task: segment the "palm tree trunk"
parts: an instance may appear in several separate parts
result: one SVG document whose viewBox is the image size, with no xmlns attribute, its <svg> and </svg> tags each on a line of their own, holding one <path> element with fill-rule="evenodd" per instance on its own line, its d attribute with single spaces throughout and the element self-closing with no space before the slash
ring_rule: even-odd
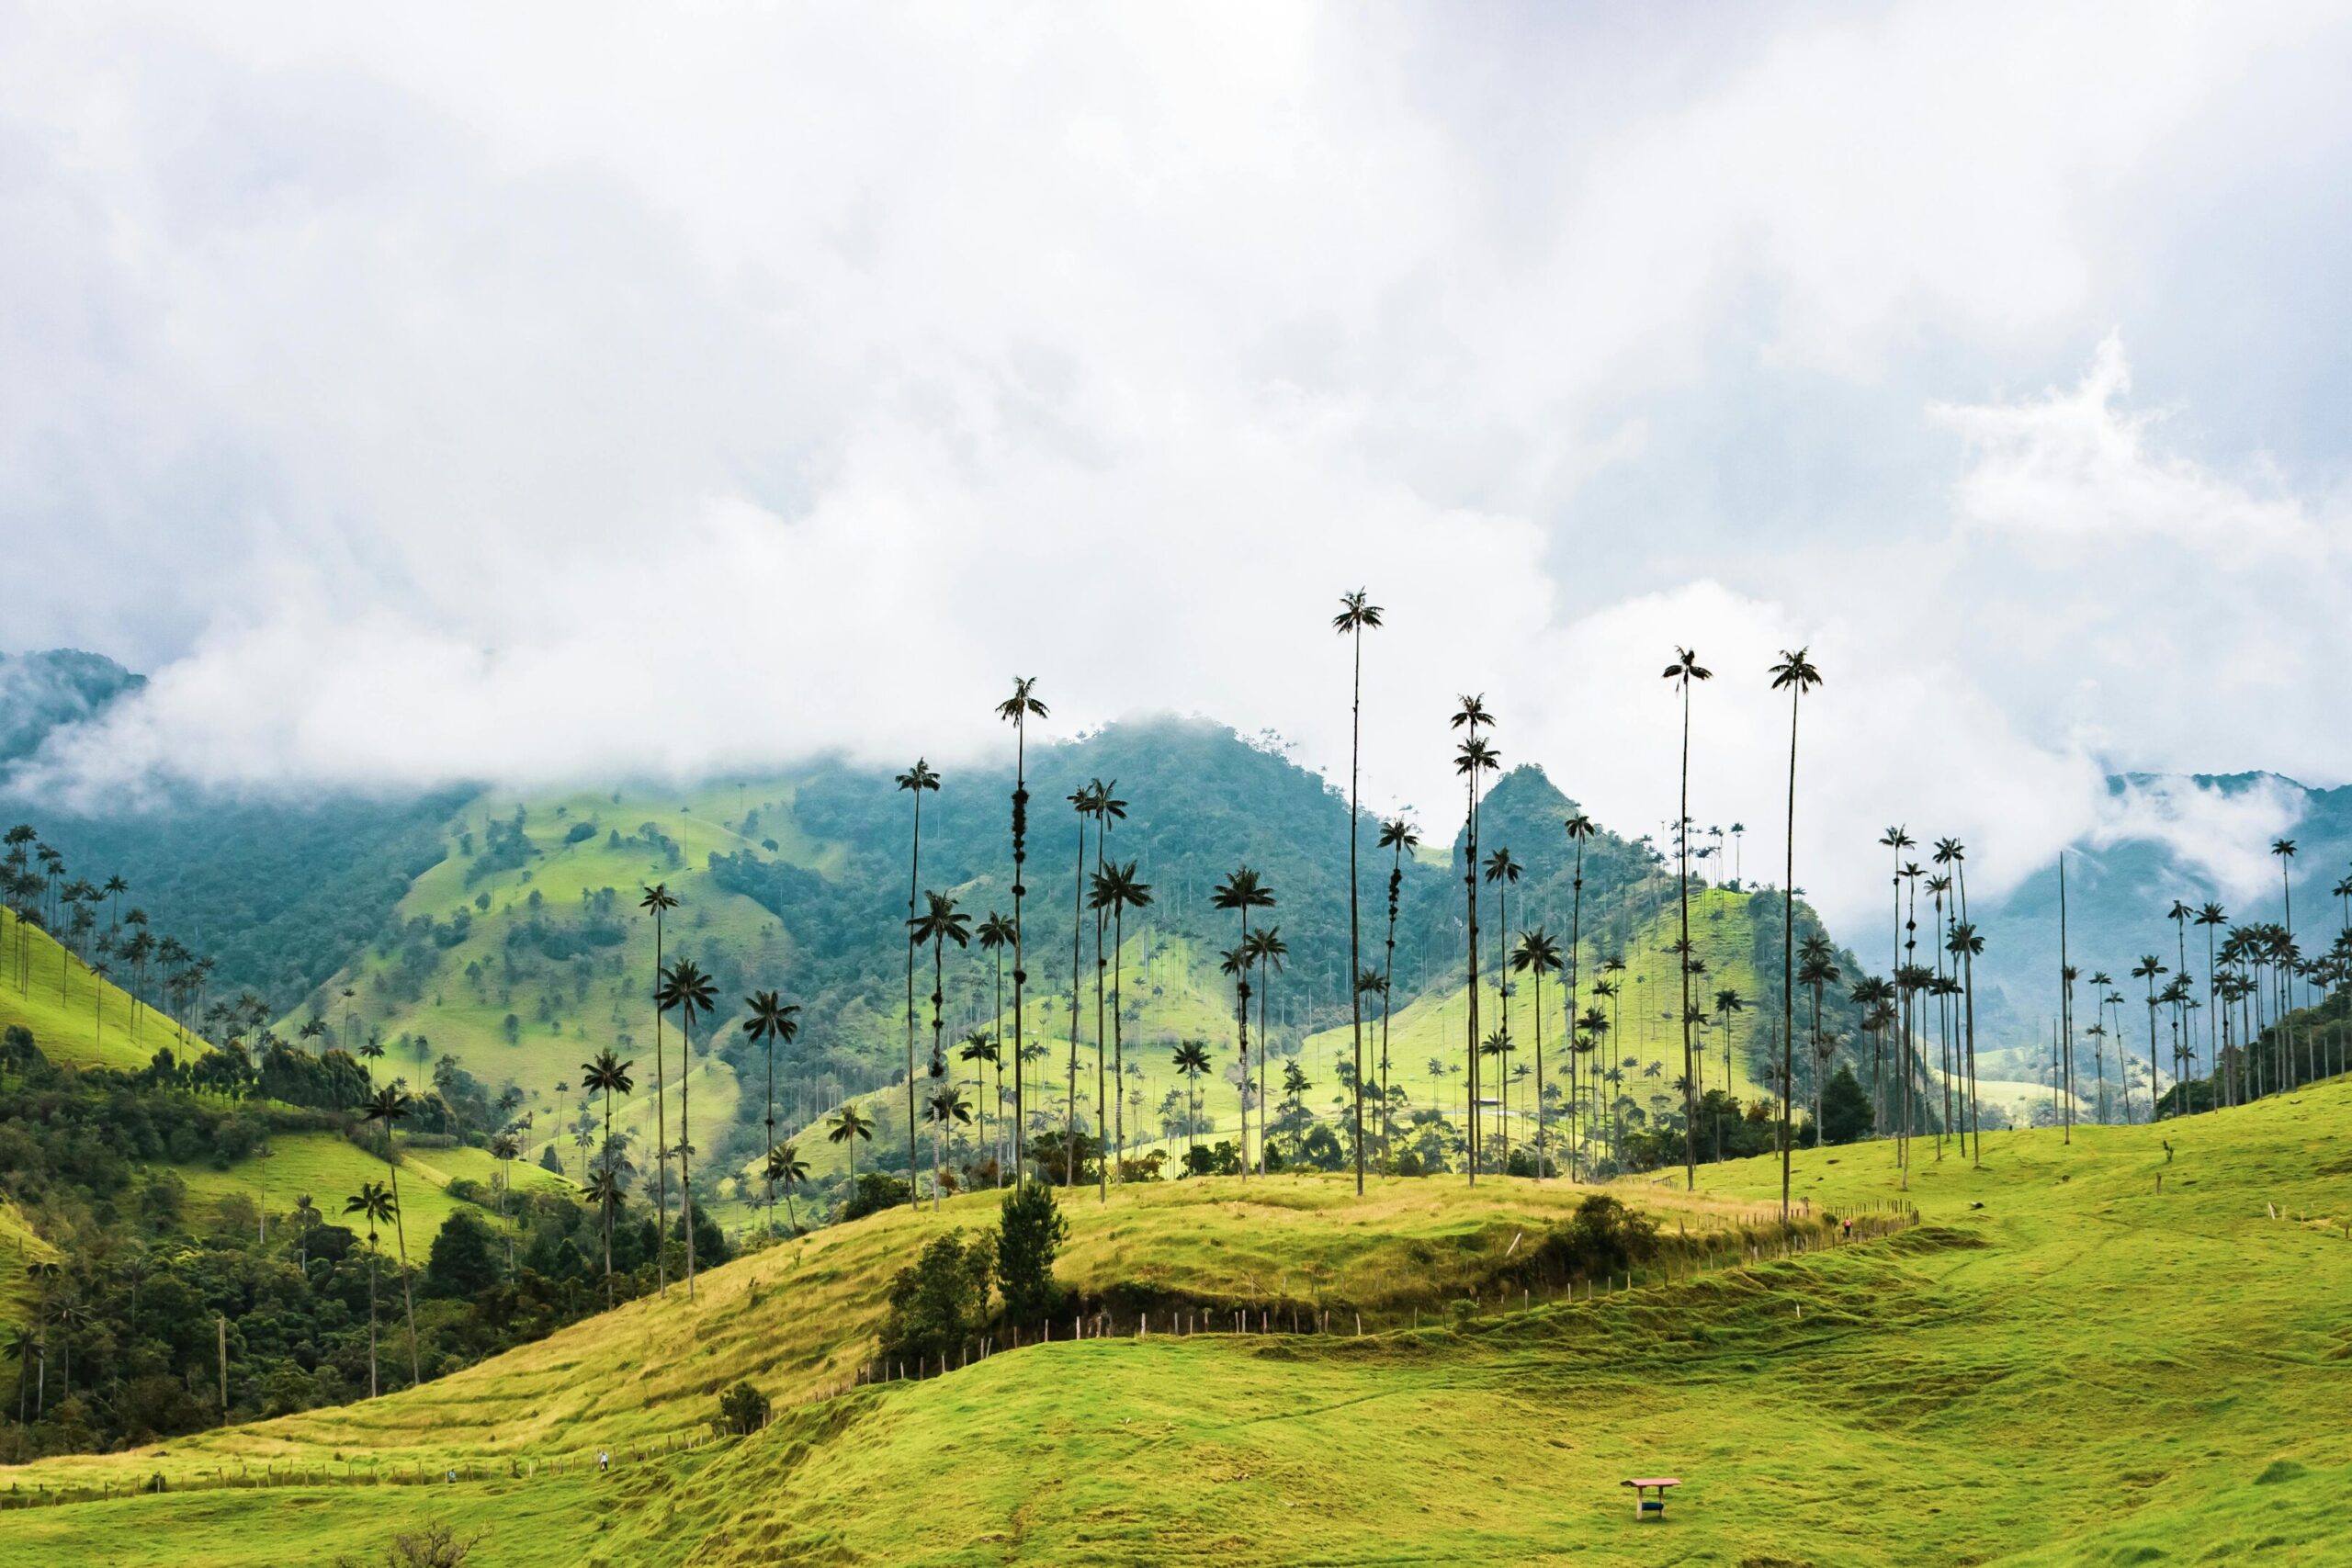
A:
<svg viewBox="0 0 2352 1568">
<path fill-rule="evenodd" d="M 1362 994 L 1358 982 L 1361 972 L 1359 893 L 1361 680 L 1362 626 L 1353 631 L 1349 870 L 1350 894 L 1350 963 L 1347 979 L 1350 995 L 1355 1077 L 1351 1087 L 1355 1139 L 1356 1190 L 1360 1197 L 1364 1190 L 1363 1091 L 1363 1084 Z"/>
<path fill-rule="evenodd" d="M 1114 1108 L 1106 1103 L 1104 990 L 1105 961 L 1102 949 L 1105 921 L 1103 909 L 1097 908 L 1095 920 L 1097 1055 L 1098 1204 L 1106 1204 L 1110 1161 L 1109 1132 Z M 1105 842 L 1111 821 L 1107 811 L 1098 824 L 1096 835 L 1096 874 L 1099 877 L 1103 872 Z"/>
<path fill-rule="evenodd" d="M 399 1247 L 405 1312 L 409 1334 L 409 1353 L 412 1368 L 412 1384 L 421 1383 L 418 1344 L 414 1321 L 413 1287 L 405 1257 L 404 1217 L 399 1211 L 397 1168 L 391 1157 L 391 1126 L 387 1121 L 385 1136 L 387 1163 L 390 1173 L 395 1212 L 396 1238 Z"/>
<path fill-rule="evenodd" d="M 1676 829 L 1679 866 L 1679 889 L 1680 950 L 1678 955 L 1680 974 L 1681 1016 L 1686 1113 L 1686 1190 L 1695 1190 L 1695 1161 L 1697 1109 L 1690 1001 L 1689 849 L 1688 784 L 1690 707 L 1688 674 L 1682 681 L 1684 705 L 1680 777 L 1680 811 Z"/>
<path fill-rule="evenodd" d="M 1477 1105 L 1480 1083 L 1479 1061 L 1479 956 L 1477 910 L 1477 881 L 1476 768 L 1469 769 L 1465 818 L 1465 863 L 1467 962 L 1467 1043 L 1465 1076 L 1465 1109 L 1468 1185 L 1476 1186 L 1479 1155 L 1479 1121 Z"/>
<path fill-rule="evenodd" d="M 1016 718 L 1016 788 L 1012 797 L 1013 886 L 1013 961 L 1012 1055 L 1014 1080 L 1012 1134 L 1014 1178 L 1016 1185 L 1025 1179 L 1024 1066 L 1022 1055 L 1023 1034 L 1023 990 L 1026 977 L 1023 956 L 1023 900 L 1026 890 L 1022 873 L 1025 857 L 1025 717 Z"/>
<path fill-rule="evenodd" d="M 914 802 L 905 964 L 905 1005 L 904 1024 L 907 1095 L 910 1207 L 920 1208 L 920 1195 L 916 1190 L 916 1104 L 914 1043 L 916 1021 L 912 974 L 918 946 L 913 934 L 919 878 L 921 804 L 922 790 L 919 787 L 913 789 Z"/>
<path fill-rule="evenodd" d="M 931 998 L 933 1013 L 933 1061 L 943 1062 L 944 994 L 944 932 L 934 935 L 934 988 Z M 933 1139 L 934 1161 L 933 1190 L 933 1212 L 938 1213 L 940 1199 L 943 1118 L 938 1115 L 934 1105 Z"/>
<path fill-rule="evenodd" d="M 1123 1010 L 1122 992 L 1124 962 L 1123 906 L 1114 911 L 1113 978 L 1111 1016 L 1114 1045 L 1113 1081 L 1124 1083 L 1123 1027 Z M 1124 1107 L 1117 1097 L 1114 1097 L 1114 1158 L 1124 1165 Z"/>
<path fill-rule="evenodd" d="M 1076 1076 L 1078 1069 L 1080 987 L 1081 980 L 1086 818 L 1082 811 L 1078 819 L 1079 832 L 1077 856 L 1074 868 L 1072 985 L 1069 1010 L 1066 1119 L 1066 1186 L 1075 1186 L 1078 1143 Z"/>
<path fill-rule="evenodd" d="M 660 1294 L 666 1296 L 667 1196 L 667 1174 L 668 1159 L 662 1011 L 656 1000 L 656 1052 L 657 1123 L 654 1141 L 657 1165 L 657 1277 Z M 663 921 L 662 908 L 655 908 L 657 940 L 656 981 L 659 989 L 663 953 Z"/>
<path fill-rule="evenodd" d="M 377 1397 L 379 1391 L 378 1345 L 378 1297 L 379 1253 L 377 1235 L 371 1226 L 369 1236 L 369 1337 L 370 1399 Z"/>
<path fill-rule="evenodd" d="M 696 1266 L 691 1189 L 691 1149 L 689 1107 L 688 1103 L 692 1066 L 691 1039 L 691 1011 L 682 1011 L 681 1131 L 680 1139 L 682 1223 L 684 1232 L 687 1291 L 690 1303 L 694 1300 Z"/>
</svg>

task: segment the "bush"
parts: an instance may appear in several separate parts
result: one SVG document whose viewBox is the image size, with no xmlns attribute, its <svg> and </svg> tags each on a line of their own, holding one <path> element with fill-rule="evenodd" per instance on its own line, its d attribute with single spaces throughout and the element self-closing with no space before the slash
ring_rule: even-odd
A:
<svg viewBox="0 0 2352 1568">
<path fill-rule="evenodd" d="M 1836 1073 L 1822 1089 L 1822 1136 L 1826 1143 L 1840 1145 L 1853 1143 L 1871 1134 L 1874 1122 L 1874 1112 L 1867 1095 L 1848 1066 L 1841 1063 Z"/>
<path fill-rule="evenodd" d="M 911 1198 L 911 1188 L 905 1179 L 881 1173 L 865 1172 L 859 1174 L 850 1195 L 842 1204 L 837 1218 L 842 1224 L 907 1203 Z"/>
<path fill-rule="evenodd" d="M 1054 1260 L 1069 1232 L 1068 1221 L 1060 1213 L 1050 1188 L 1039 1183 L 1028 1183 L 1007 1194 L 1002 1202 L 996 1242 L 996 1277 L 1007 1316 L 1015 1323 L 1035 1323 L 1053 1314 L 1062 1295 L 1052 1273 Z"/>
<path fill-rule="evenodd" d="M 711 1423 L 716 1433 L 722 1436 L 744 1436 L 762 1429 L 767 1423 L 771 1407 L 769 1399 L 746 1382 L 739 1382 L 720 1396 L 718 1413 Z"/>
<path fill-rule="evenodd" d="M 419 1530 L 397 1533 L 383 1561 L 387 1568 L 460 1568 L 482 1535 L 460 1536 L 446 1523 L 432 1520 Z M 338 1568 L 367 1568 L 361 1560 L 346 1556 L 337 1558 Z"/>
<path fill-rule="evenodd" d="M 967 1244 L 959 1232 L 933 1238 L 914 1265 L 898 1270 L 888 1291 L 888 1308 L 879 1340 L 883 1356 L 939 1366 L 952 1351 L 976 1341 L 986 1321 L 989 1287 L 994 1269 L 996 1237 L 986 1233 Z"/>
<path fill-rule="evenodd" d="M 1527 1272 L 1544 1280 L 1574 1279 L 1619 1272 L 1650 1257 L 1657 1249 L 1656 1224 L 1648 1214 L 1629 1207 L 1608 1194 L 1592 1194 L 1582 1200 L 1572 1221 L 1550 1232 L 1530 1256 Z"/>
</svg>

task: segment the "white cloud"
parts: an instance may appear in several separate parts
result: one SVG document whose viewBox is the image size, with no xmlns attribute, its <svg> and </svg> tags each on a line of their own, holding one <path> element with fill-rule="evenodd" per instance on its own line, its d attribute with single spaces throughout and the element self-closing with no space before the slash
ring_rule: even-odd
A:
<svg viewBox="0 0 2352 1568">
<path fill-rule="evenodd" d="M 1836 911 L 1874 908 L 1876 833 L 1888 818 L 1967 837 L 1985 884 L 2022 873 L 2098 811 L 2098 752 L 2148 765 L 2268 763 L 2340 776 L 2337 714 L 2282 734 L 2251 716 L 2341 663 L 2340 518 L 2274 474 L 2195 462 L 2129 401 L 2119 342 L 2075 391 L 1987 401 L 1982 389 L 2075 362 L 2109 322 L 2108 280 L 2141 243 L 2124 221 L 2222 106 L 2258 90 L 2272 62 L 2344 41 L 2301 9 L 1898 6 L 1864 17 L 1798 12 L 1667 50 L 1638 17 L 1485 32 L 1455 13 L 1303 7 L 645 12 L 426 7 L 395 26 L 319 9 L 26 10 L 0 16 L 0 529 L 33 594 L 9 600 L 11 642 L 96 644 L 156 673 L 149 694 L 48 777 L 89 786 L 162 769 L 219 784 L 738 769 L 841 747 L 865 758 L 967 758 L 1001 742 L 988 709 L 1012 671 L 1040 675 L 1066 724 L 1174 706 L 1285 731 L 1314 763 L 1344 761 L 1346 669 L 1330 601 L 1361 582 L 1390 611 L 1366 658 L 1367 779 L 1375 801 L 1450 799 L 1445 715 L 1454 692 L 1485 688 L 1505 710 L 1503 743 L 1634 832 L 1672 813 L 1674 708 L 1656 670 L 1686 639 L 1722 671 L 1698 702 L 1693 811 L 1749 823 L 1751 872 L 1775 859 L 1787 714 L 1762 674 L 1777 648 L 1810 641 L 1830 682 L 1807 705 L 1798 878 Z M 1894 466 L 1840 426 L 1852 399 L 1937 412 L 1918 464 Z M 1778 517 L 1884 505 L 1883 533 L 1762 525 L 1745 475 L 1779 484 Z M 1690 463 L 1694 405 L 1711 397 L 1773 411 Z"/>
</svg>

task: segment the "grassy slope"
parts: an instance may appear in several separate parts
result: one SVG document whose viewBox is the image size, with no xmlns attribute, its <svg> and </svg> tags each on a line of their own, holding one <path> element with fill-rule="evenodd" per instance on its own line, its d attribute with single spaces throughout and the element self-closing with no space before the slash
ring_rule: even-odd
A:
<svg viewBox="0 0 2352 1568">
<path fill-rule="evenodd" d="M 268 1154 L 243 1160 L 223 1172 L 205 1164 L 174 1168 L 187 1183 L 190 1203 L 199 1204 L 234 1194 L 265 1205 L 273 1224 L 284 1221 L 298 1193 L 308 1192 L 330 1222 L 339 1224 L 345 1200 L 357 1192 L 364 1181 L 386 1179 L 386 1168 L 379 1157 L 330 1132 L 277 1134 L 271 1138 Z M 463 1176 L 490 1187 L 497 1163 L 482 1149 L 458 1148 L 405 1151 L 400 1172 L 400 1189 L 407 1244 L 413 1263 L 421 1266 L 444 1221 L 465 1203 L 443 1190 L 450 1180 Z M 519 1160 L 513 1167 L 517 1193 L 557 1179 Z M 495 1210 L 479 1212 L 495 1224 Z"/>
<path fill-rule="evenodd" d="M 389 961 L 373 952 L 362 955 L 326 987 L 329 1022 L 341 1023 L 341 990 L 355 989 L 358 1012 L 387 1044 L 384 1071 L 420 1077 L 446 1053 L 490 1086 L 512 1081 L 524 1090 L 537 1136 L 526 1152 L 534 1162 L 551 1137 L 561 1158 L 576 1168 L 578 1154 L 560 1129 L 576 1109 L 572 1098 L 559 1107 L 552 1086 L 580 1081 L 580 1064 L 608 1045 L 638 1062 L 639 1094 L 616 1108 L 616 1127 L 650 1130 L 653 1113 L 653 1020 L 646 998 L 655 958 L 653 926 L 635 910 L 639 885 L 663 881 L 685 900 L 667 926 L 673 947 L 720 941 L 755 964 L 761 954 L 781 956 L 780 927 L 759 905 L 712 886 L 701 867 L 710 852 L 770 852 L 723 826 L 745 805 L 759 805 L 780 858 L 823 871 L 833 853 L 798 837 L 790 821 L 788 782 L 667 794 L 594 792 L 529 798 L 526 833 L 541 852 L 523 865 L 465 884 L 468 860 L 455 853 L 417 878 L 398 909 L 402 920 L 426 915 L 446 921 L 462 908 L 473 919 L 467 940 L 441 952 L 420 1001 L 394 1006 L 378 984 Z M 577 923 L 582 896 L 614 888 L 628 939 L 602 954 L 585 995 L 567 990 L 552 1021 L 536 1019 L 542 980 L 526 979 L 505 995 L 497 981 L 510 925 L 530 919 L 534 891 L 549 923 Z M 731 1118 L 737 1089 L 733 1073 L 697 1044 L 693 1090 L 696 1125 L 717 1126 Z M 517 800 L 492 795 L 468 804 L 449 830 L 470 829 L 481 849 L 485 819 L 511 817 Z M 642 841 L 609 849 L 606 832 L 616 828 L 627 840 L 647 821 L 678 843 L 684 863 L 674 869 Z M 431 1048 L 423 1059 L 394 1047 L 402 1033 L 426 1037 Z M 678 1043 L 674 1026 L 663 1029 L 666 1072 L 676 1073 Z M 563 842 L 574 823 L 594 823 L 597 836 L 576 844 Z M 508 1044 L 503 1021 L 512 1011 L 522 1021 L 519 1041 Z M 489 974 L 479 985 L 464 973 L 477 960 Z M 477 910 L 473 900 L 486 892 L 491 908 Z M 289 1017 L 277 1026 L 287 1033 L 300 1021 Z"/>
<path fill-rule="evenodd" d="M 2352 1536 L 2339 1504 L 2352 1475 L 2333 1438 L 2352 1392 L 2352 1338 L 2338 1308 L 2352 1278 L 2341 1140 L 2352 1119 L 2352 1085 L 2337 1083 L 2248 1110 L 2161 1126 L 2000 1134 L 1984 1167 L 1922 1164 L 1912 1187 L 1929 1224 L 1905 1238 L 1443 1331 L 1337 1340 L 1125 1339 L 1028 1349 L 926 1384 L 878 1388 L 795 1412 L 759 1438 L 669 1462 L 629 1466 L 605 1483 L 474 1484 L 419 1495 L 349 1490 L 215 1495 L 0 1516 L 0 1562 L 45 1561 L 65 1542 L 119 1562 L 239 1563 L 269 1560 L 281 1537 L 254 1529 L 266 1505 L 293 1540 L 359 1547 L 428 1508 L 496 1529 L 476 1560 L 486 1566 L 582 1561 L 580 1533 L 552 1539 L 530 1520 L 577 1506 L 590 1562 L 1187 1562 L 2017 1563 L 2346 1561 Z M 595 1407 L 567 1440 L 642 1420 L 615 1407 L 733 1375 L 760 1312 L 728 1292 L 779 1267 L 774 1257 L 736 1264 L 703 1305 L 698 1348 L 683 1367 L 663 1356 L 661 1328 L 685 1309 L 648 1303 L 409 1395 L 207 1440 L 255 1452 L 325 1416 L 345 1424 L 311 1440 L 353 1443 L 363 1415 L 388 1447 L 415 1447 L 433 1424 L 400 1413 L 420 1400 L 490 1400 L 470 1413 L 512 1441 L 555 1433 L 502 1427 L 499 1408 Z M 929 1221 L 898 1215 L 802 1244 L 790 1317 L 830 1317 L 862 1250 Z M 1801 1155 L 1799 1190 L 1819 1202 L 1891 1196 L 1886 1150 L 1873 1146 Z M 1618 1479 L 1653 1471 L 1687 1480 L 1664 1529 L 1632 1526 Z M 1127 1194 L 1104 1224 L 1082 1221 L 1072 1272 L 1099 1269 L 1149 1200 Z M 1754 1198 L 1778 1185 L 1762 1161 L 1710 1171 L 1721 1189 Z M 1178 1259 L 1215 1245 L 1215 1228 L 1186 1221 L 1149 1244 Z M 34 1467 L 28 1481 L 125 1461 L 83 1460 Z"/>
<path fill-rule="evenodd" d="M 56 1063 L 137 1069 L 147 1066 L 157 1048 L 176 1044 L 176 1029 L 153 1011 L 141 1013 L 139 1034 L 132 1034 L 132 1000 L 110 980 L 102 980 L 68 957 L 51 937 L 35 926 L 20 931 L 15 919 L 0 915 L 0 950 L 7 958 L 0 966 L 0 1031 L 16 1024 L 28 1028 L 44 1055 Z M 28 958 L 30 984 L 20 990 L 14 964 L 21 934 Z M 63 995 L 60 989 L 61 964 L 64 972 Z"/>
</svg>

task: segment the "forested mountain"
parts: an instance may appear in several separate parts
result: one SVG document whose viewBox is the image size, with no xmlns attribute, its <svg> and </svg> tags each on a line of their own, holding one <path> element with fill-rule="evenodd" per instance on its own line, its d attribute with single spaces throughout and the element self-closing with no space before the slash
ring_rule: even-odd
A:
<svg viewBox="0 0 2352 1568">
<path fill-rule="evenodd" d="M 2231 924 L 2282 921 L 2287 914 L 2280 871 L 2291 880 L 2294 928 L 2303 955 L 2322 954 L 2347 921 L 2344 898 L 2336 891 L 2352 873 L 2352 787 L 2313 789 L 2273 773 L 2230 774 L 2132 774 L 2109 777 L 2108 786 L 2118 826 L 2078 840 L 2067 853 L 2066 887 L 2067 956 L 2085 975 L 2102 967 L 2120 978 L 2144 954 L 2156 953 L 2173 974 L 2186 966 L 2200 989 L 2208 968 L 2204 931 L 2191 919 L 2180 928 L 2168 917 L 2177 901 L 2194 910 L 2219 902 Z M 2036 871 L 2001 903 L 1978 913 L 1987 946 L 1978 977 L 2029 1032 L 2056 1011 L 2060 954 L 2059 886 L 2055 863 Z M 2270 852 L 2281 837 L 2296 845 L 2291 858 Z"/>
<path fill-rule="evenodd" d="M 70 649 L 16 654 L 0 652 L 0 783 L 16 764 L 33 755 L 55 730 L 97 717 L 119 698 L 144 686 L 146 679 L 103 656 Z"/>
</svg>

